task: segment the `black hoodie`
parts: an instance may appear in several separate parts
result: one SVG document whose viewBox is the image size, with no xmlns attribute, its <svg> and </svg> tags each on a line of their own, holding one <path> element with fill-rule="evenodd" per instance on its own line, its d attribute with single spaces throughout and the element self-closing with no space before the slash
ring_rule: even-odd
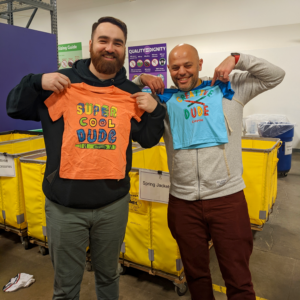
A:
<svg viewBox="0 0 300 300">
<path fill-rule="evenodd" d="M 150 148 L 158 143 L 163 133 L 164 129 L 163 121 L 165 116 L 165 110 L 161 105 L 157 105 L 156 109 L 150 114 L 144 113 L 139 123 L 134 119 L 131 120 L 131 133 L 129 137 L 129 144 L 126 153 L 127 162 L 125 179 L 119 180 L 75 180 L 63 179 L 59 177 L 59 173 L 61 154 L 62 139 L 64 128 L 64 123 L 62 118 L 55 122 L 51 120 L 44 102 L 52 93 L 51 91 L 43 91 L 41 84 L 41 79 L 43 74 L 29 74 L 22 79 L 20 83 L 9 93 L 7 100 L 7 112 L 10 117 L 17 119 L 41 121 L 44 135 L 47 155 L 47 161 L 43 184 L 43 190 L 47 198 L 59 204 L 67 207 L 93 209 L 101 207 L 113 202 L 123 197 L 129 192 L 130 184 L 130 179 L 128 175 L 132 164 L 132 144 L 131 140 L 137 141 L 143 148 Z M 113 85 L 123 90 L 132 94 L 140 91 L 140 89 L 126 78 L 126 71 L 124 67 L 119 71 L 113 79 L 101 81 L 89 71 L 90 59 L 77 61 L 72 68 L 58 71 L 70 78 L 71 83 L 79 83 L 84 82 L 89 85 L 101 87 Z"/>
</svg>

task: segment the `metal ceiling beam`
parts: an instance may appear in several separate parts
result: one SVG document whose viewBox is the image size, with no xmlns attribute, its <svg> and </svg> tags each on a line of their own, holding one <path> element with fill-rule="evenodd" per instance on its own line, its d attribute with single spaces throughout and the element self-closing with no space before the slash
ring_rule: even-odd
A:
<svg viewBox="0 0 300 300">
<path fill-rule="evenodd" d="M 30 25 L 38 9 L 39 8 L 35 8 L 33 12 L 32 11 L 32 15 L 31 15 L 29 20 L 26 26 L 26 28 L 29 28 Z"/>
<path fill-rule="evenodd" d="M 13 25 L 14 25 L 13 15 L 14 14 L 10 12 L 10 13 L 7 14 L 9 18 L 7 21 L 8 24 Z M 10 1 L 7 5 L 7 11 L 12 11 L 13 7 L 13 3 L 11 2 Z"/>
<path fill-rule="evenodd" d="M 13 1 L 15 0 L 8 0 L 4 1 L 0 1 L 0 4 L 5 4 Z"/>
<path fill-rule="evenodd" d="M 23 3 L 24 4 L 31 5 L 35 7 L 35 8 L 39 8 L 50 11 L 53 11 L 53 5 L 52 5 L 45 3 L 35 0 L 21 0 L 19 1 Z"/>
<path fill-rule="evenodd" d="M 28 10 L 35 9 L 35 7 L 25 7 L 23 8 L 15 9 L 8 11 L 4 11 L 0 12 L 0 14 L 14 13 L 17 12 Z"/>
</svg>

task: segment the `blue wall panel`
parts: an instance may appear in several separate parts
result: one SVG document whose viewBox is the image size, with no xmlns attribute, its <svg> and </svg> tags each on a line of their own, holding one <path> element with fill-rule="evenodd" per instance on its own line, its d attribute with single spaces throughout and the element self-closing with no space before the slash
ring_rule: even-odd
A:
<svg viewBox="0 0 300 300">
<path fill-rule="evenodd" d="M 0 23 L 0 102 L 0 132 L 11 130 L 28 130 L 41 128 L 40 122 L 17 120 L 8 117 L 6 113 L 6 100 L 10 90 L 18 84 L 24 76 L 30 73 L 45 73 L 57 71 L 56 37 L 55 35 L 38 31 Z"/>
</svg>

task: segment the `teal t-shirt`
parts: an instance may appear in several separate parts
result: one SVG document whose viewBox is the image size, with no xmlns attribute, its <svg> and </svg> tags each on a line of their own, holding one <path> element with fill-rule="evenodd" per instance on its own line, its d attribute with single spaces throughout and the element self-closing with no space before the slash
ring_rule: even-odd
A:
<svg viewBox="0 0 300 300">
<path fill-rule="evenodd" d="M 201 85 L 188 92 L 184 92 L 176 89 L 165 89 L 164 94 L 158 96 L 161 102 L 166 104 L 169 116 L 174 150 L 202 148 L 228 143 L 228 139 L 223 110 L 222 101 L 223 97 L 232 100 L 234 92 L 231 88 L 230 82 L 224 83 L 220 81 L 216 81 L 214 86 L 211 87 L 211 81 L 203 81 Z"/>
</svg>

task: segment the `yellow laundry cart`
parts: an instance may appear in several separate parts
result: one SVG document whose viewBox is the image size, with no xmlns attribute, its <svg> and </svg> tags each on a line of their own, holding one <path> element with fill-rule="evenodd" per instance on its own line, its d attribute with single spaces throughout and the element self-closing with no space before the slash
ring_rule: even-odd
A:
<svg viewBox="0 0 300 300">
<path fill-rule="evenodd" d="M 124 261 L 125 260 L 148 267 L 151 267 L 151 262 L 149 259 L 149 249 L 151 249 L 151 240 L 150 217 L 150 213 L 151 203 L 147 201 L 143 201 L 139 199 L 139 173 L 134 171 L 129 174 L 131 179 L 131 183 L 130 194 L 131 196 L 129 206 L 129 213 L 128 220 L 125 237 L 121 249 L 121 253 L 120 258 Z"/>
<path fill-rule="evenodd" d="M 277 164 L 278 160 L 277 155 L 278 149 L 281 145 L 280 139 L 272 138 L 246 137 L 242 139 L 242 155 L 244 171 L 243 173 L 243 177 L 246 187 L 244 191 L 247 203 L 251 223 L 253 228 L 261 229 L 262 227 L 268 219 L 277 196 Z"/>
<path fill-rule="evenodd" d="M 25 201 L 25 205 L 27 220 L 27 230 L 28 234 L 29 242 L 34 244 L 38 244 L 40 249 L 41 254 L 44 255 L 48 253 L 48 249 L 46 225 L 45 206 L 45 196 L 42 190 L 42 184 L 44 176 L 46 165 L 46 161 L 47 159 L 45 150 L 32 155 L 20 158 L 21 169 L 22 173 L 24 197 Z"/>
<path fill-rule="evenodd" d="M 124 274 L 127 267 L 133 267 L 147 272 L 154 275 L 166 278 L 174 282 L 176 293 L 181 296 L 187 292 L 187 287 L 178 245 L 170 233 L 167 222 L 167 212 L 168 204 L 146 201 L 139 199 L 139 170 L 144 169 L 158 171 L 168 172 L 166 150 L 163 143 L 159 143 L 157 146 L 150 149 L 142 149 L 137 146 L 133 151 L 133 160 L 132 164 L 133 168 L 130 173 L 131 183 L 131 190 L 130 188 L 131 200 L 129 206 L 129 215 L 124 242 L 122 246 L 120 255 L 121 273 Z"/>
<path fill-rule="evenodd" d="M 45 147 L 43 135 L 32 137 L 5 141 L 0 143 L 0 156 L 3 161 L 10 161 L 11 163 L 10 167 L 14 172 L 14 176 L 0 175 L 0 207 L 1 211 L 0 216 L 0 227 L 8 231 L 11 231 L 16 233 L 22 237 L 27 236 L 27 224 L 24 199 L 22 177 L 20 165 L 20 158 L 38 152 Z"/>
<path fill-rule="evenodd" d="M 0 132 L 0 143 L 2 142 L 14 140 L 24 138 L 34 137 L 35 136 L 42 135 L 42 133 L 41 132 L 31 131 L 13 130 L 12 131 Z"/>
<path fill-rule="evenodd" d="M 151 202 L 151 226 L 152 250 L 153 268 L 179 277 L 183 271 L 183 267 L 179 250 L 177 243 L 173 237 L 168 227 L 167 216 L 168 204 L 163 203 Z"/>
</svg>

